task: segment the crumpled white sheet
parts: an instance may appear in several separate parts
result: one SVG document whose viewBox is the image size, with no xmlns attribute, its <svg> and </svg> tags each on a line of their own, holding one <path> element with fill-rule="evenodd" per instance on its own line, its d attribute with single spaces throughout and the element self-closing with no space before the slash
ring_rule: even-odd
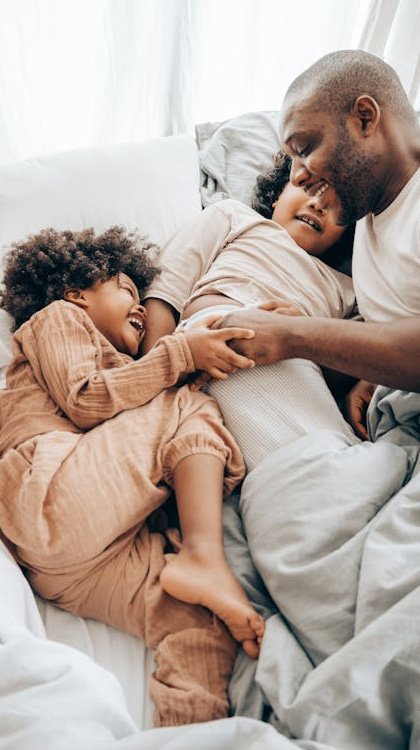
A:
<svg viewBox="0 0 420 750">
<path fill-rule="evenodd" d="M 164 729 L 156 729 L 140 732 L 129 714 L 122 689 L 117 679 L 88 656 L 64 644 L 47 639 L 34 597 L 22 573 L 0 541 L 0 750 L 197 750 L 237 750 L 242 747 L 251 750 L 289 750 L 297 745 L 282 737 L 271 727 L 253 719 L 233 718 L 204 724 Z M 297 746 L 311 750 L 328 750 L 327 746 L 303 742 Z"/>
</svg>

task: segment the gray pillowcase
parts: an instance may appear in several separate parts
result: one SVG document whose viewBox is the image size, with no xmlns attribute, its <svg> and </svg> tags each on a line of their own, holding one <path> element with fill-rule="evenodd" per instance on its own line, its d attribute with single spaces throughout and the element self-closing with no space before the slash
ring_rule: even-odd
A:
<svg viewBox="0 0 420 750">
<path fill-rule="evenodd" d="M 201 178 L 201 197 L 203 208 L 221 199 L 233 198 L 250 205 L 257 175 L 272 167 L 275 155 L 280 148 L 279 133 L 280 111 L 265 111 L 248 113 L 222 122 L 196 124 L 196 138 L 199 151 Z"/>
</svg>

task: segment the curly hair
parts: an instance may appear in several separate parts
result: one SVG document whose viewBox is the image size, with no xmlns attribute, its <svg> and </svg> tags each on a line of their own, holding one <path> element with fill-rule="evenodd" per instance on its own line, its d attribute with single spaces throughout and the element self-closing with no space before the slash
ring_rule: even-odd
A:
<svg viewBox="0 0 420 750">
<path fill-rule="evenodd" d="M 290 157 L 280 150 L 275 156 L 274 165 L 271 169 L 257 177 L 251 204 L 254 209 L 263 216 L 268 219 L 272 219 L 273 209 L 273 204 L 284 189 L 290 178 L 291 165 L 292 161 Z"/>
<path fill-rule="evenodd" d="M 63 298 L 65 291 L 72 288 L 88 289 L 98 281 L 104 282 L 123 272 L 130 276 L 141 294 L 159 271 L 155 261 L 158 249 L 155 245 L 135 232 L 128 232 L 121 226 L 112 226 L 101 234 L 96 234 L 93 228 L 76 231 L 57 231 L 52 228 L 45 229 L 23 241 L 13 243 L 5 258 L 3 289 L 0 293 L 0 307 L 12 315 L 15 323 L 13 331 L 39 310 L 54 301 Z"/>
<path fill-rule="evenodd" d="M 251 205 L 256 211 L 266 218 L 271 219 L 274 211 L 272 204 L 276 201 L 289 181 L 292 161 L 290 157 L 280 150 L 275 156 L 274 165 L 271 169 L 257 177 Z M 351 264 L 355 224 L 350 224 L 337 242 L 321 256 L 324 263 L 351 276 Z"/>
</svg>

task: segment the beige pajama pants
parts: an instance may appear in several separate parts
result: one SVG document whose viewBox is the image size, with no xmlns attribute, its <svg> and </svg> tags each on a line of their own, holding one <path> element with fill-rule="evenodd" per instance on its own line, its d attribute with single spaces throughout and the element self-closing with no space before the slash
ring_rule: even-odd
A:
<svg viewBox="0 0 420 750">
<path fill-rule="evenodd" d="M 156 671 L 152 677 L 151 693 L 156 707 L 156 725 L 171 725 L 210 720 L 227 716 L 227 687 L 236 652 L 236 645 L 223 625 L 207 609 L 182 603 L 163 592 L 159 580 L 164 561 L 165 540 L 162 534 L 150 532 L 145 522 L 148 516 L 166 500 L 173 470 L 182 458 L 193 453 L 208 453 L 219 456 L 226 464 L 225 491 L 230 492 L 243 475 L 243 463 L 238 448 L 224 426 L 215 402 L 204 394 L 191 393 L 187 387 L 165 390 L 149 404 L 124 412 L 83 434 L 55 432 L 39 436 L 6 453 L 0 462 L 0 525 L 6 537 L 12 542 L 18 561 L 23 565 L 34 588 L 43 596 L 75 614 L 100 620 L 144 639 L 147 646 L 155 649 Z M 65 446 L 65 457 L 54 472 L 61 445 Z M 48 482 L 44 481 L 47 472 L 53 473 Z"/>
</svg>

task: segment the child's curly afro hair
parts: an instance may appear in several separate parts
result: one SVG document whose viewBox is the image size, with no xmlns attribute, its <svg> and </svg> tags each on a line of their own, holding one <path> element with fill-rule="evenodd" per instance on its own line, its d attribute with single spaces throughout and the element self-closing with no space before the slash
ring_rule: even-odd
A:
<svg viewBox="0 0 420 750">
<path fill-rule="evenodd" d="M 277 201 L 290 179 L 292 159 L 281 150 L 276 154 L 273 167 L 257 177 L 252 199 L 252 208 L 266 218 L 271 220 L 273 213 L 273 203 Z M 322 255 L 322 260 L 330 266 L 351 276 L 352 253 L 355 223 L 347 227 L 338 241 Z"/>
<path fill-rule="evenodd" d="M 252 199 L 252 208 L 266 218 L 271 219 L 273 212 L 273 204 L 282 192 L 289 181 L 292 161 L 290 157 L 280 150 L 275 156 L 274 165 L 271 169 L 257 177 Z"/>
<path fill-rule="evenodd" d="M 36 312 L 55 300 L 64 298 L 64 291 L 72 288 L 87 289 L 99 281 L 106 281 L 122 272 L 130 276 L 141 294 L 159 271 L 155 261 L 158 249 L 155 245 L 141 237 L 137 232 L 127 232 L 122 226 L 113 226 L 99 235 L 91 228 L 80 231 L 59 231 L 49 228 L 30 236 L 26 240 L 13 243 L 5 258 L 3 289 L 0 293 L 0 306 L 13 316 L 16 329 Z"/>
</svg>

